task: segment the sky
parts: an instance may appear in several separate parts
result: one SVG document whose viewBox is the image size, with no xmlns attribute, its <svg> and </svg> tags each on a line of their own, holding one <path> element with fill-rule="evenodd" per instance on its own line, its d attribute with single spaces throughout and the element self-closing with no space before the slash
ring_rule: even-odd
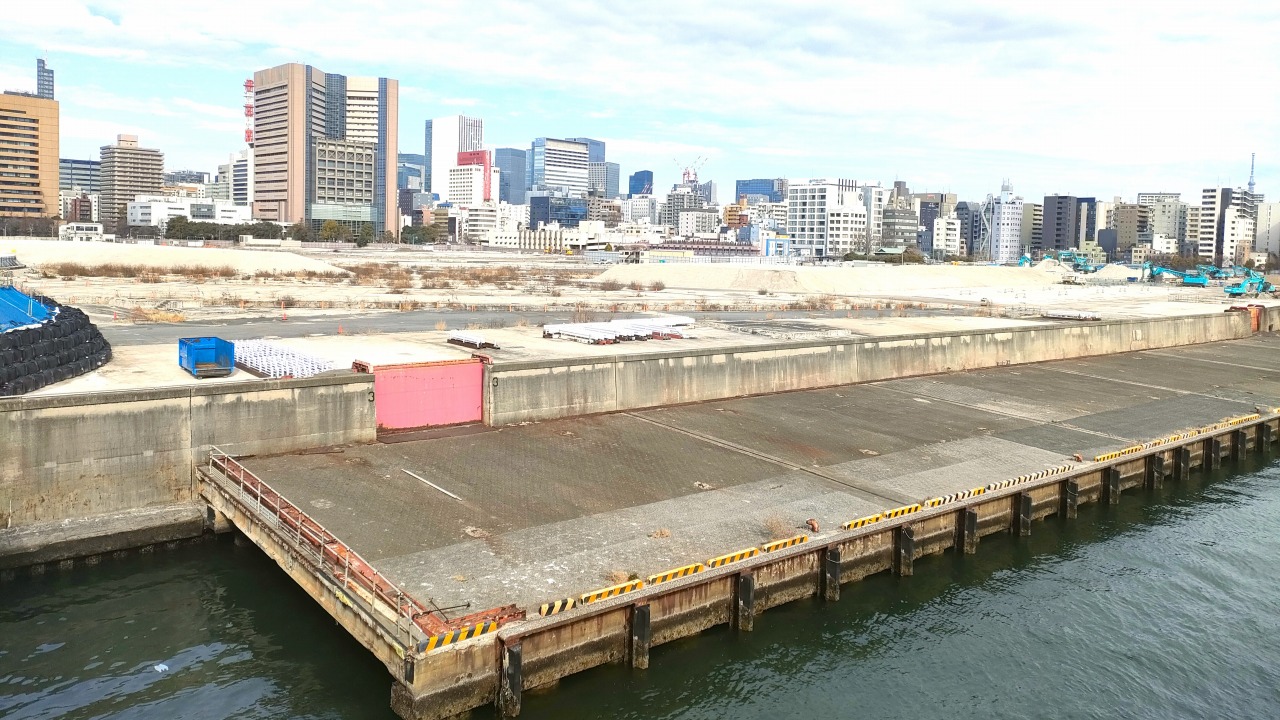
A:
<svg viewBox="0 0 1280 720">
<path fill-rule="evenodd" d="M 1174 190 L 1195 201 L 1203 187 L 1246 184 L 1251 153 L 1257 152 L 1257 188 L 1280 200 L 1280 95 L 1274 87 L 1280 72 L 1280 2 L 1080 1 L 1065 3 L 914 0 L 910 3 L 790 0 L 786 2 L 639 0 L 635 2 L 475 0 L 342 0 L 220 0 L 210 3 L 44 0 L 10 7 L 0 41 L 0 89 L 35 90 L 35 58 L 45 56 L 56 73 L 63 157 L 92 158 L 119 133 L 138 134 L 143 145 L 164 151 L 167 169 L 209 170 L 243 147 L 243 81 L 256 70 L 288 62 L 308 63 L 330 73 L 398 78 L 400 85 L 400 152 L 423 152 L 423 120 L 458 113 L 483 118 L 486 147 L 527 147 L 533 137 L 592 137 L 607 142 L 607 159 L 621 164 L 623 192 L 630 172 L 652 169 L 659 190 L 679 180 L 682 167 L 701 161 L 700 179 L 717 181 L 721 203 L 732 200 L 734 180 L 748 178 L 844 178 L 888 184 L 904 179 L 914 191 L 952 192 L 979 201 L 1006 180 L 1029 201 L 1053 193 L 1133 199 L 1137 192 Z"/>
</svg>

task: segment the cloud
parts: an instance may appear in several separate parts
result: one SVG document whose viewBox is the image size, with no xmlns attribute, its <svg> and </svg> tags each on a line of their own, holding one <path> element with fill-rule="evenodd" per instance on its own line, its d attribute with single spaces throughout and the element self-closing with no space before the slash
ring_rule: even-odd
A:
<svg viewBox="0 0 1280 720">
<path fill-rule="evenodd" d="M 982 196 L 1009 175 L 1032 196 L 1067 183 L 1099 196 L 1139 191 L 1128 183 L 1172 183 L 1189 190 L 1239 173 L 1251 150 L 1261 153 L 1260 181 L 1280 182 L 1280 172 L 1269 173 L 1268 158 L 1280 158 L 1280 139 L 1271 127 L 1280 102 L 1263 84 L 1280 70 L 1271 40 L 1280 28 L 1277 13 L 1245 4 L 1208 6 L 1187 1 L 1110 3 L 1104 13 L 1087 4 L 1048 5 L 1002 0 L 860 3 L 795 0 L 783 6 L 761 0 L 687 2 L 648 0 L 618 12 L 615 4 L 591 0 L 556 2 L 436 0 L 428 5 L 392 1 L 221 0 L 215 15 L 199 4 L 169 4 L 159 13 L 149 2 L 60 0 L 51 11 L 16 13 L 6 19 L 4 58 L 43 48 L 64 59 L 58 92 L 68 114 L 91 111 L 98 117 L 162 119 L 182 147 L 223 146 L 240 113 L 232 79 L 280 62 L 301 61 L 332 71 L 401 79 L 401 128 L 408 139 L 420 134 L 421 120 L 451 108 L 484 109 L 487 135 L 523 147 L 532 136 L 610 136 L 610 156 L 630 168 L 671 166 L 668 156 L 712 155 L 707 168 L 727 183 L 737 176 L 903 177 L 916 186 L 945 182 L 961 193 Z M 90 82 L 66 72 L 76 66 L 109 68 Z M 154 78 L 179 78 L 168 85 L 158 92 Z M 0 82 L 12 71 L 0 65 Z"/>
</svg>

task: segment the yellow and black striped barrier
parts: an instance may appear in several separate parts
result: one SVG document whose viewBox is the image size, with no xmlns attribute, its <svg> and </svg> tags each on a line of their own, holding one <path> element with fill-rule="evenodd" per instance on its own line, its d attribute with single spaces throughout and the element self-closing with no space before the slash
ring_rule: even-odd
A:
<svg viewBox="0 0 1280 720">
<path fill-rule="evenodd" d="M 583 605 L 598 601 L 630 592 L 643 588 L 646 584 L 641 580 L 633 580 L 624 583 L 584 593 L 579 598 L 578 602 Z"/>
<path fill-rule="evenodd" d="M 761 546 L 761 550 L 766 553 L 772 552 L 794 546 L 808 541 L 809 537 L 806 533 L 789 538 L 768 543 Z"/>
<path fill-rule="evenodd" d="M 846 530 L 859 528 L 878 522 L 883 519 L 883 513 L 877 513 L 877 514 L 860 518 L 843 524 L 842 528 Z"/>
<path fill-rule="evenodd" d="M 1094 461 L 1099 462 L 1112 460 L 1125 455 L 1147 450 L 1235 426 L 1262 418 L 1260 413 L 1253 413 L 1226 419 L 1220 422 L 1149 441 L 1137 446 L 1133 446 L 1117 451 L 1095 456 Z M 1275 410 L 1280 413 L 1280 408 Z"/>
<path fill-rule="evenodd" d="M 706 567 L 701 563 L 696 563 L 684 566 L 661 573 L 656 574 L 649 577 L 647 582 L 651 585 L 662 583 L 697 573 L 702 572 Z"/>
<path fill-rule="evenodd" d="M 986 493 L 987 487 L 978 487 L 969 490 L 957 492 L 942 496 L 935 497 L 923 502 L 924 506 L 932 508 L 969 498 Z"/>
<path fill-rule="evenodd" d="M 923 506 L 917 503 L 912 505 L 904 506 L 886 511 L 884 514 L 884 519 L 892 519 L 900 517 L 920 511 Z"/>
<path fill-rule="evenodd" d="M 759 549 L 755 547 L 751 547 L 746 549 L 709 559 L 705 565 L 710 568 L 715 568 L 756 556 L 759 554 Z"/>
<path fill-rule="evenodd" d="M 477 624 L 447 633 L 433 636 L 419 644 L 419 651 L 429 651 L 495 631 L 498 627 L 498 622 L 482 622 Z"/>
<path fill-rule="evenodd" d="M 556 614 L 572 609 L 576 605 L 576 601 L 572 598 L 566 598 L 549 603 L 545 603 L 540 606 L 539 615 L 544 617 Z"/>
</svg>

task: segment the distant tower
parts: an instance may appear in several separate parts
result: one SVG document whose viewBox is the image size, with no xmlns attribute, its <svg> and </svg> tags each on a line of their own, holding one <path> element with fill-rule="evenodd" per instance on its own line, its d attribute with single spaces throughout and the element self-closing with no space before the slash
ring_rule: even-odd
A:
<svg viewBox="0 0 1280 720">
<path fill-rule="evenodd" d="M 37 96 L 46 99 L 54 100 L 54 71 L 47 66 L 46 60 L 38 57 L 36 66 L 37 72 Z"/>
<path fill-rule="evenodd" d="M 244 94 L 244 98 L 243 109 L 245 120 L 244 141 L 251 149 L 254 145 L 254 81 L 251 79 L 246 79 L 243 84 Z"/>
<path fill-rule="evenodd" d="M 1248 191 L 1251 195 L 1255 195 L 1255 172 L 1254 174 L 1255 167 L 1256 153 L 1251 153 L 1251 167 L 1248 185 Z"/>
</svg>

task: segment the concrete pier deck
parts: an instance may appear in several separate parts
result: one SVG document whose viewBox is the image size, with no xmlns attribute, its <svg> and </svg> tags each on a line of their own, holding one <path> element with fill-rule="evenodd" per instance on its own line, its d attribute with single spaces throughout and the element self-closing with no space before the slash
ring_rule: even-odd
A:
<svg viewBox="0 0 1280 720">
<path fill-rule="evenodd" d="M 611 584 L 616 573 L 640 577 L 768 541 L 781 532 L 800 533 L 807 518 L 815 518 L 823 533 L 857 517 L 1068 463 L 1172 433 L 1280 405 L 1279 336 L 1260 335 L 1243 340 L 865 384 L 503 427 L 454 429 L 430 438 L 244 460 L 248 468 L 342 539 L 406 592 L 428 605 L 479 609 L 512 603 L 528 608 Z M 422 480 L 461 497 L 457 501 Z"/>
</svg>

